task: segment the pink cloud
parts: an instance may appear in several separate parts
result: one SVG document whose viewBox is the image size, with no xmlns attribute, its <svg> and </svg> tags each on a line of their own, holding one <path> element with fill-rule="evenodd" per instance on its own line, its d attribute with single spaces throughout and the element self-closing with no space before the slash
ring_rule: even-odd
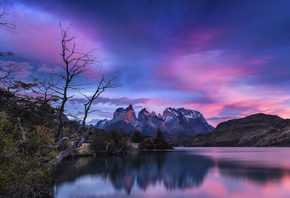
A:
<svg viewBox="0 0 290 198">
<path fill-rule="evenodd" d="M 24 58 L 33 61 L 37 61 L 41 65 L 38 71 L 43 72 L 47 72 L 50 70 L 58 70 L 59 66 L 58 64 L 62 62 L 60 54 L 61 54 L 61 43 L 59 39 L 61 37 L 59 24 L 61 20 L 64 28 L 68 27 L 71 23 L 70 21 L 62 19 L 40 10 L 36 10 L 35 8 L 26 6 L 20 3 L 17 3 L 12 10 L 9 10 L 10 17 L 15 21 L 17 21 L 17 29 L 12 29 L 6 28 L 0 29 L 4 39 L 0 42 L 7 48 L 3 51 L 13 51 L 18 58 Z M 94 33 L 90 28 L 85 28 L 77 24 L 72 24 L 70 31 L 71 34 L 77 33 L 77 37 L 75 41 L 76 42 L 77 50 L 81 52 L 87 52 L 92 49 L 102 48 L 101 43 L 97 41 L 96 37 L 92 38 Z M 103 50 L 97 50 L 94 54 L 98 59 L 103 59 Z M 92 66 L 93 69 L 96 66 Z"/>
<path fill-rule="evenodd" d="M 3 36 L 6 38 L 7 42 L 8 43 L 4 42 L 5 46 L 11 47 L 15 54 L 19 56 L 19 54 L 24 57 L 28 57 L 34 60 L 41 60 L 45 59 L 46 61 L 50 60 L 55 60 L 59 56 L 60 52 L 56 39 L 59 38 L 59 28 L 57 24 L 55 19 L 47 13 L 43 13 L 24 6 L 19 4 L 17 4 L 16 8 L 10 12 L 11 17 L 17 22 L 17 29 L 13 30 L 9 29 L 5 29 L 7 34 Z"/>
<path fill-rule="evenodd" d="M 219 94 L 217 102 L 206 106 L 202 106 L 198 109 L 206 115 L 207 118 L 214 117 L 219 117 L 224 111 L 226 107 L 230 105 L 234 108 L 239 109 L 239 114 L 235 114 L 234 111 L 231 113 L 227 114 L 237 118 L 248 116 L 255 113 L 260 113 L 260 112 L 269 114 L 278 115 L 281 117 L 285 118 L 289 117 L 290 107 L 286 104 L 280 102 L 286 100 L 290 97 L 287 95 L 279 94 L 275 94 L 275 91 L 273 91 L 262 89 L 258 89 L 254 87 L 247 90 L 242 89 L 223 89 Z M 224 120 L 217 119 L 209 121 L 214 125 L 218 124 L 219 122 Z"/>
<path fill-rule="evenodd" d="M 179 90 L 186 91 L 199 91 L 208 92 L 212 95 L 213 93 L 217 93 L 221 88 L 230 86 L 238 80 L 248 75 L 256 73 L 260 70 L 260 65 L 265 63 L 265 60 L 255 60 L 256 67 L 252 67 L 252 60 L 248 61 L 245 60 L 241 61 L 238 57 L 232 56 L 228 54 L 222 50 L 212 50 L 203 52 L 193 53 L 186 55 L 173 57 L 171 63 L 164 66 L 158 73 L 162 77 L 166 80 L 171 81 L 170 85 Z"/>
<path fill-rule="evenodd" d="M 210 46 L 210 45 L 221 37 L 225 35 L 227 31 L 225 30 L 220 29 L 216 29 L 212 28 L 213 29 L 208 28 L 210 29 L 201 29 L 189 30 L 185 30 L 183 33 L 184 40 L 186 40 L 186 43 L 184 43 L 188 46 L 194 46 L 196 50 L 197 49 L 205 49 L 205 48 Z M 182 47 L 183 51 L 182 49 L 183 52 L 178 52 L 180 53 L 184 53 L 184 48 Z"/>
</svg>

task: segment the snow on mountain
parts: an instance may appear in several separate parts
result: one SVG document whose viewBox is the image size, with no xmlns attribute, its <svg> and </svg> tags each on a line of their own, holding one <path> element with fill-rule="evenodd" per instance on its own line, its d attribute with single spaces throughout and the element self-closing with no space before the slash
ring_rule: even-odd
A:
<svg viewBox="0 0 290 198">
<path fill-rule="evenodd" d="M 97 127 L 99 128 L 103 128 L 108 131 L 112 129 L 112 128 L 121 129 L 121 128 L 125 130 L 127 132 L 137 130 L 139 130 L 139 124 L 136 117 L 135 112 L 132 105 L 130 104 L 126 109 L 122 108 L 119 108 L 114 112 L 112 120 L 107 121 L 107 123 L 104 122 L 104 125 Z M 103 123 L 100 121 L 99 121 L 99 122 Z"/>
<path fill-rule="evenodd" d="M 188 109 L 182 108 L 174 108 L 168 107 L 170 108 L 166 108 L 161 117 L 165 122 L 165 126 L 174 134 L 181 134 L 179 133 L 188 134 L 195 134 L 203 132 L 207 132 L 213 130 L 214 128 L 206 122 L 206 121 L 200 112 Z"/>
<path fill-rule="evenodd" d="M 140 123 L 141 131 L 143 134 L 152 135 L 156 135 L 156 134 L 159 128 L 165 135 L 169 135 L 172 133 L 165 127 L 164 122 L 163 118 L 157 117 L 155 112 L 149 113 L 145 108 L 141 110 L 138 115 L 138 122 Z"/>
<path fill-rule="evenodd" d="M 107 119 L 102 119 L 104 120 L 99 120 L 96 125 L 97 128 L 104 128 L 109 122 L 109 120 Z"/>
</svg>

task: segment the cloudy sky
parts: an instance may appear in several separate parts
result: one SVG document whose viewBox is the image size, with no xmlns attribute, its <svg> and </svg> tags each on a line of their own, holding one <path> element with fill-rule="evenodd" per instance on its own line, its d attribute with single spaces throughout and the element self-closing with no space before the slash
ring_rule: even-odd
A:
<svg viewBox="0 0 290 198">
<path fill-rule="evenodd" d="M 118 76 L 116 83 L 122 86 L 116 89 L 109 90 L 103 94 L 95 104 L 94 108 L 104 111 L 93 113 L 88 120 L 96 120 L 102 118 L 111 118 L 114 111 L 117 107 L 125 107 L 132 103 L 137 113 L 141 108 L 146 107 L 151 111 L 162 113 L 166 107 L 183 107 L 198 110 L 203 114 L 210 124 L 215 125 L 219 122 L 260 112 L 278 115 L 285 118 L 289 118 L 290 106 L 290 1 L 278 0 L 172 0 L 81 0 L 48 0 L 44 1 L 32 0 L 0 0 L 2 9 L 4 6 L 9 14 L 8 19 L 16 23 L 17 29 L 0 28 L 0 51 L 12 51 L 16 54 L 13 61 L 21 63 L 26 67 L 21 76 L 24 80 L 27 75 L 36 75 L 59 70 L 60 56 L 60 22 L 65 26 L 72 25 L 70 31 L 77 32 L 78 37 L 77 46 L 79 50 L 87 51 L 94 48 L 96 56 L 103 66 L 93 65 L 87 78 L 79 79 L 93 84 L 83 91 L 88 94 L 93 91 L 95 81 L 104 73 L 107 78 Z M 67 105 L 68 112 L 81 116 L 84 101 L 79 93 L 74 93 L 76 98 Z"/>
</svg>

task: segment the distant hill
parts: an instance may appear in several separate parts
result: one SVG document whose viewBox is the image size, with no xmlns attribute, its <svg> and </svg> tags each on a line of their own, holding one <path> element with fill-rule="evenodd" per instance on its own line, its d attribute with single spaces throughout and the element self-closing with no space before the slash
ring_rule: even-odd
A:
<svg viewBox="0 0 290 198">
<path fill-rule="evenodd" d="M 112 120 L 100 120 L 95 127 L 99 128 L 103 128 L 108 131 L 113 128 L 119 129 L 123 129 L 128 132 L 136 130 L 140 131 L 143 135 L 156 135 L 159 128 L 166 137 L 175 137 L 179 136 L 186 137 L 192 137 L 198 133 L 209 132 L 215 128 L 209 125 L 203 116 L 200 112 L 188 109 L 182 108 L 173 108 L 169 107 L 164 110 L 163 115 L 159 114 L 157 116 L 155 112 L 148 112 L 145 108 L 141 110 L 138 114 L 138 118 L 136 117 L 135 112 L 131 104 L 126 108 L 119 108 L 114 112 Z"/>
<path fill-rule="evenodd" d="M 231 120 L 224 122 L 220 123 L 212 132 L 204 133 L 197 134 L 190 142 L 188 146 L 218 146 L 231 147 L 229 146 L 238 147 L 244 147 L 251 146 L 255 147 L 280 146 L 290 146 L 290 120 L 281 118 L 275 115 L 270 115 L 259 113 L 261 114 L 255 114 L 244 118 Z"/>
</svg>

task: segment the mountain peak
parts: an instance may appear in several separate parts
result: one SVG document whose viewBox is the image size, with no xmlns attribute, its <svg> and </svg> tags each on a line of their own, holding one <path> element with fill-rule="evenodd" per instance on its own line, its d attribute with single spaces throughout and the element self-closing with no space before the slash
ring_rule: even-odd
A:
<svg viewBox="0 0 290 198">
<path fill-rule="evenodd" d="M 128 104 L 130 105 L 126 108 L 127 111 L 131 110 L 134 111 L 132 104 Z"/>
<path fill-rule="evenodd" d="M 151 116 L 150 115 L 150 113 L 145 109 L 147 108 L 144 108 L 139 112 L 138 117 L 138 121 L 141 122 L 145 119 L 145 117 Z"/>
<path fill-rule="evenodd" d="M 146 108 L 144 108 L 139 112 L 148 112 Z"/>
</svg>

